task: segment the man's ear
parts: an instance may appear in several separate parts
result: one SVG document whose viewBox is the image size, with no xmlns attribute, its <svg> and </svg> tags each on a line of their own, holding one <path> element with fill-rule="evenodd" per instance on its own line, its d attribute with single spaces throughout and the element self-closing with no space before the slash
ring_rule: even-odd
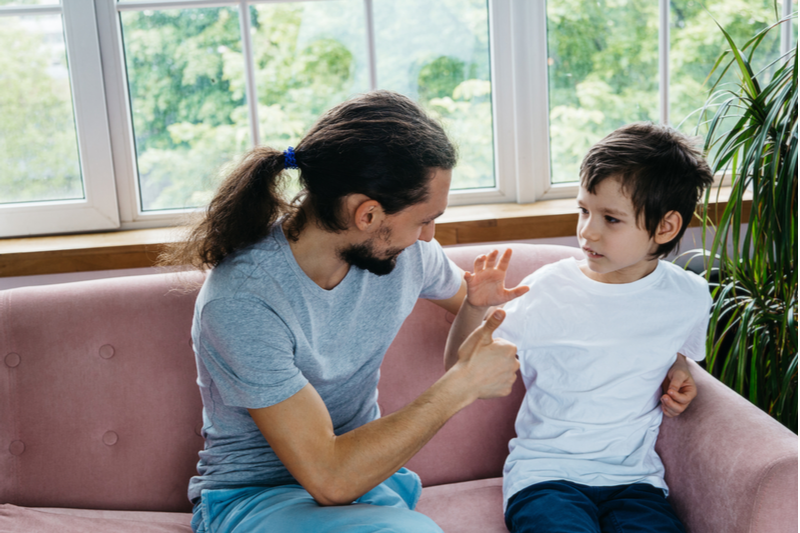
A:
<svg viewBox="0 0 800 533">
<path fill-rule="evenodd" d="M 347 210 L 351 217 L 351 221 L 357 229 L 367 232 L 371 232 L 377 230 L 385 216 L 380 203 L 362 194 L 352 194 L 347 196 L 345 201 Z"/>
<path fill-rule="evenodd" d="M 657 244 L 665 244 L 674 240 L 679 233 L 682 227 L 682 218 L 681 214 L 674 210 L 672 210 L 665 214 L 661 220 L 657 229 L 654 239 Z"/>
</svg>

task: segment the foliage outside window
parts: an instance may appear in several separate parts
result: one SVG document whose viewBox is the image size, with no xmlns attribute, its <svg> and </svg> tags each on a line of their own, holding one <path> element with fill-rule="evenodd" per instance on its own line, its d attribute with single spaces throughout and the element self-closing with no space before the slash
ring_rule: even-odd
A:
<svg viewBox="0 0 800 533">
<path fill-rule="evenodd" d="M 142 206 L 143 211 L 200 206 L 209 200 L 221 169 L 250 146 L 245 69 L 240 23 L 235 8 L 222 7 L 201 9 L 125 11 L 121 16 L 135 137 Z M 486 2 L 443 0 L 435 2 L 374 2 L 376 69 L 379 87 L 396 90 L 414 98 L 444 123 L 461 150 L 461 161 L 454 178 L 454 189 L 494 186 L 491 99 Z M 278 148 L 294 145 L 323 112 L 351 95 L 370 90 L 366 22 L 362 0 L 333 0 L 325 2 L 303 2 L 253 5 L 249 8 L 260 142 Z M 423 22 L 414 18 L 422 8 L 439 15 Z"/>
<path fill-rule="evenodd" d="M 659 103 L 659 4 L 650 0 L 604 0 L 550 0 L 547 4 L 549 95 L 552 181 L 556 183 L 577 182 L 580 162 L 590 146 L 615 129 L 627 123 L 644 120 L 659 122 L 664 121 Z M 718 56 L 728 46 L 714 19 L 727 29 L 733 38 L 743 42 L 759 31 L 775 23 L 781 16 L 775 13 L 773 0 L 671 0 L 669 27 L 669 84 L 666 88 L 669 104 L 669 122 L 686 133 L 703 135 L 707 131 L 703 125 L 697 130 L 698 115 L 694 112 L 702 107 L 708 94 L 709 85 L 704 83 Z M 779 31 L 769 35 L 758 51 L 755 64 L 763 66 L 779 56 Z M 736 81 L 732 72 L 722 82 L 729 84 Z"/>
<path fill-rule="evenodd" d="M 725 44 L 714 24 L 713 15 L 739 41 L 777 20 L 772 0 L 550 0 L 545 5 L 521 0 L 329 0 L 243 3 L 225 0 L 212 7 L 204 1 L 187 0 L 187 7 L 177 8 L 175 2 L 127 0 L 0 0 L 0 75 L 4 88 L 0 95 L 0 231 L 4 235 L 105 229 L 115 227 L 148 227 L 176 223 L 176 211 L 206 204 L 222 171 L 256 141 L 280 148 L 294 145 L 322 112 L 349 96 L 375 87 L 395 90 L 408 95 L 441 120 L 460 150 L 460 162 L 454 173 L 453 198 L 461 202 L 531 201 L 570 194 L 568 189 L 549 186 L 575 183 L 579 163 L 589 146 L 620 125 L 636 120 L 668 121 L 691 134 L 706 132 L 693 113 L 708 94 L 704 79 Z M 548 38 L 531 46 L 548 64 L 533 74 L 547 86 L 526 103 L 527 88 L 510 73 L 531 67 L 508 57 L 527 57 L 521 47 L 530 45 L 517 31 L 502 54 L 493 49 L 511 26 Z M 521 127 L 549 135 L 550 158 L 522 153 L 534 148 L 519 139 Z M 85 57 L 68 57 L 70 51 L 92 57 L 92 86 L 105 86 L 106 103 L 75 88 L 86 78 Z M 101 214 L 63 230 L 63 221 L 75 219 L 71 206 L 104 202 Z M 776 31 L 763 42 L 754 65 L 764 65 L 776 57 L 779 39 Z M 27 209 L 26 221 L 53 219 L 45 230 L 30 230 L 7 222 Z M 669 47 L 659 49 L 660 7 L 669 6 Z M 88 150 L 105 145 L 107 163 L 91 170 L 98 158 Z M 74 37 L 99 31 L 93 51 Z M 659 61 L 669 60 L 669 87 L 659 79 Z M 512 158 L 511 170 L 498 172 Z M 56 216 L 46 210 L 64 207 Z M 102 195 L 94 188 L 102 181 Z"/>
</svg>

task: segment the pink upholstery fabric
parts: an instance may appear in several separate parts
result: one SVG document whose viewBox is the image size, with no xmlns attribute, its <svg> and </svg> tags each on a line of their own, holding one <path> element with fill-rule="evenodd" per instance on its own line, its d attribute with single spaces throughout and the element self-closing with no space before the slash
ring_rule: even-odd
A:
<svg viewBox="0 0 800 533">
<path fill-rule="evenodd" d="M 200 436 L 201 406 L 189 336 L 195 292 L 182 293 L 172 289 L 181 284 L 174 275 L 153 275 L 0 291 L 0 532 L 187 532 L 190 518 L 186 490 L 203 444 Z M 698 368 L 694 367 L 701 393 L 686 414 L 663 425 L 658 447 L 666 466 L 674 504 L 692 533 L 772 533 L 797 531 L 797 437 Z M 449 533 L 504 531 L 499 478 L 523 389 L 519 382 L 509 398 L 477 402 L 452 418 L 407 466 L 418 472 L 426 485 L 418 509 L 432 517 Z M 379 401 L 385 414 L 403 407 L 443 374 L 442 353 L 451 317 L 430 302 L 419 302 L 388 352 L 382 370 Z M 572 248 L 515 244 L 509 277 L 512 284 L 543 264 L 580 252 Z M 488 246 L 448 248 L 448 253 L 463 268 L 470 268 L 475 256 L 493 249 Z"/>
<path fill-rule="evenodd" d="M 187 480 L 195 471 L 197 452 L 204 443 L 199 435 L 202 405 L 195 381 L 196 373 L 190 341 L 190 327 L 195 294 L 182 294 L 171 290 L 176 284 L 175 276 L 155 275 L 15 289 L 0 294 L 0 395 L 0 502 L 26 506 L 162 511 L 189 511 L 186 495 Z"/>
<path fill-rule="evenodd" d="M 447 533 L 507 533 L 502 511 L 502 477 L 442 485 L 424 488 L 417 510 L 430 517 Z"/>
<path fill-rule="evenodd" d="M 106 511 L 48 508 L 25 508 L 7 504 L 0 506 L 0 532 L 7 533 L 191 533 L 191 514 L 185 513 Z"/>
<path fill-rule="evenodd" d="M 740 533 L 751 532 L 789 533 L 798 531 L 798 437 L 692 362 L 692 373 L 698 385 L 698 395 L 688 410 L 678 418 L 664 420 L 656 448 L 666 466 L 666 479 L 671 491 L 671 501 L 691 533 L 711 532 Z"/>
</svg>

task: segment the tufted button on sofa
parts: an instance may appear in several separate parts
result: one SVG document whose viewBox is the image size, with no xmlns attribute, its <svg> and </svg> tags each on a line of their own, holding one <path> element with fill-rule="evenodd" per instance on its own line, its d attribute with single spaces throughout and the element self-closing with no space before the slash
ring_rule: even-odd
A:
<svg viewBox="0 0 800 533">
<path fill-rule="evenodd" d="M 185 493 L 204 442 L 200 436 L 202 406 L 196 382 L 196 370 L 189 336 L 196 290 L 179 289 L 203 281 L 202 273 L 150 275 L 0 291 L 0 533 L 189 532 L 191 506 Z M 672 502 L 690 533 L 797 532 L 797 437 L 694 365 L 699 395 L 684 415 L 664 421 L 657 447 L 665 463 Z M 502 518 L 501 473 L 517 409 L 524 391 L 519 379 L 510 397 L 477 402 L 455 416 L 406 466 L 419 473 L 425 486 L 418 510 L 432 517 L 448 533 L 489 533 L 506 531 Z M 386 354 L 379 388 L 382 412 L 389 413 L 409 403 L 443 374 L 442 353 L 452 317 L 430 302 L 420 301 Z M 512 285 L 543 264 L 580 253 L 575 248 L 515 244 L 509 276 Z M 472 246 L 449 248 L 448 253 L 462 268 L 469 269 L 475 256 L 494 247 Z"/>
</svg>

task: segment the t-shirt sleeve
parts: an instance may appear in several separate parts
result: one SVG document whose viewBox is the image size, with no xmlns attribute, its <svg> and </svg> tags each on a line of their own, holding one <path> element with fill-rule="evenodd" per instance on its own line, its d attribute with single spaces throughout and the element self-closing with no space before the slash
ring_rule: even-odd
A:
<svg viewBox="0 0 800 533">
<path fill-rule="evenodd" d="M 699 305 L 694 325 L 687 339 L 679 351 L 682 354 L 686 357 L 698 361 L 702 361 L 705 357 L 706 342 L 709 319 L 709 313 L 712 303 L 712 299 L 707 289 L 701 297 L 703 303 Z"/>
<path fill-rule="evenodd" d="M 222 298 L 208 302 L 201 311 L 198 353 L 220 393 L 222 400 L 226 405 L 249 408 L 259 408 L 271 406 L 291 397 L 308 383 L 294 362 L 294 338 L 284 321 L 266 303 L 245 299 Z"/>
<path fill-rule="evenodd" d="M 437 241 L 433 240 L 429 242 L 419 241 L 422 264 L 423 278 L 422 290 L 419 297 L 425 299 L 440 300 L 453 297 L 458 291 L 461 286 L 463 273 L 459 267 L 450 259 Z"/>
</svg>

